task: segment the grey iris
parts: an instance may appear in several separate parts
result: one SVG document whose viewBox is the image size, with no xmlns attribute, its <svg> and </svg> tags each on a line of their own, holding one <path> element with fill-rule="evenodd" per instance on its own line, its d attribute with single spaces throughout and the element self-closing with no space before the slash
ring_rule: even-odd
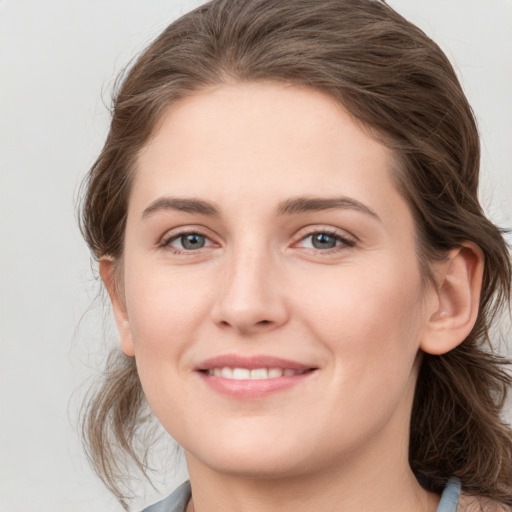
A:
<svg viewBox="0 0 512 512">
<path fill-rule="evenodd" d="M 204 247 L 205 243 L 205 238 L 203 235 L 191 233 L 192 234 L 183 235 L 181 238 L 182 244 L 185 249 L 198 249 Z"/>
<path fill-rule="evenodd" d="M 323 233 L 318 233 L 313 235 L 312 236 L 312 244 L 314 248 L 321 249 L 325 249 L 334 248 L 336 245 L 336 238 L 330 235 Z"/>
</svg>

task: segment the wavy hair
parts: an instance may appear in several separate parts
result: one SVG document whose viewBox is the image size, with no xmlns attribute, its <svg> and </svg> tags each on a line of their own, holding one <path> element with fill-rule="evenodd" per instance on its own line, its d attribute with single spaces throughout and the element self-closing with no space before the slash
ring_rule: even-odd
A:
<svg viewBox="0 0 512 512">
<path fill-rule="evenodd" d="M 377 0 L 214 0 L 175 20 L 139 57 L 124 78 L 114 100 L 110 130 L 105 145 L 85 180 L 80 222 L 83 235 L 96 259 L 106 255 L 117 260 L 122 256 L 127 207 L 136 157 L 154 130 L 166 107 L 195 91 L 228 82 L 269 81 L 305 86 L 321 91 L 340 102 L 376 138 L 394 151 L 398 163 L 394 176 L 398 188 L 408 202 L 416 222 L 419 259 L 424 277 L 430 279 L 430 263 L 468 240 L 476 244 L 484 253 L 485 267 L 479 313 L 473 330 L 460 346 L 444 355 L 424 355 L 418 379 L 411 418 L 409 460 L 414 472 L 426 487 L 439 492 L 451 476 L 459 477 L 465 492 L 488 497 L 512 506 L 511 429 L 500 417 L 504 400 L 511 383 L 507 361 L 493 351 L 489 331 L 500 308 L 510 304 L 511 260 L 502 232 L 485 215 L 478 200 L 480 149 L 476 121 L 452 66 L 438 45 L 384 2 Z M 102 385 L 87 402 L 82 426 L 91 461 L 108 487 L 123 501 L 127 496 L 122 487 L 123 463 L 132 460 L 144 472 L 148 445 L 139 452 L 135 448 L 147 422 L 147 409 L 133 359 L 123 355 L 119 349 L 108 361 Z"/>
</svg>

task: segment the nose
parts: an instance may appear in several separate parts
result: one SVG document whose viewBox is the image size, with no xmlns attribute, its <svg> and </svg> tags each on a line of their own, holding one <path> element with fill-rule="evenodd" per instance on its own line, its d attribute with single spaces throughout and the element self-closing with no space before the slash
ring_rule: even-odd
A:
<svg viewBox="0 0 512 512">
<path fill-rule="evenodd" d="M 236 256 L 225 262 L 225 266 L 219 274 L 219 286 L 212 312 L 214 322 L 223 329 L 231 329 L 242 335 L 250 335 L 270 331 L 284 325 L 288 320 L 289 316 L 286 298 L 286 288 L 283 281 L 279 279 L 279 271 L 270 256 L 249 254 Z"/>
</svg>

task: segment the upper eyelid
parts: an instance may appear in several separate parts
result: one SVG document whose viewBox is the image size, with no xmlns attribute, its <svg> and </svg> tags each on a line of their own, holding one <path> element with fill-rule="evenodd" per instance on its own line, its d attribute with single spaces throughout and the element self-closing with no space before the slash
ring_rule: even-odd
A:
<svg viewBox="0 0 512 512">
<path fill-rule="evenodd" d="M 157 249 L 163 249 L 172 253 L 177 256 L 181 255 L 191 257 L 198 254 L 202 251 L 210 249 L 217 244 L 213 241 L 211 237 L 196 229 L 197 230 L 184 230 L 176 233 L 172 233 L 163 236 L 157 245 Z M 190 249 L 175 247 L 171 246 L 171 242 L 189 234 L 197 234 L 204 237 L 212 243 L 196 249 Z"/>
<path fill-rule="evenodd" d="M 174 228 L 165 232 L 159 239 L 158 244 L 166 244 L 172 240 L 188 234 L 198 234 L 207 238 L 213 242 L 212 236 L 208 234 L 206 228 L 200 227 L 190 226 L 192 227 L 180 227 Z"/>
<path fill-rule="evenodd" d="M 300 243 L 316 234 L 320 234 L 324 233 L 335 238 L 340 243 L 334 247 L 330 248 L 318 249 L 307 247 L 303 248 L 308 251 L 315 251 L 321 254 L 327 254 L 334 251 L 342 249 L 351 248 L 357 246 L 357 242 L 354 238 L 347 236 L 343 236 L 337 233 L 324 230 L 325 231 L 319 230 L 305 235 L 298 238 L 293 244 L 295 246 Z"/>
<path fill-rule="evenodd" d="M 338 228 L 332 226 L 322 225 L 310 226 L 306 226 L 297 232 L 295 239 L 299 241 L 309 236 L 319 233 L 326 233 L 330 235 L 338 237 L 343 240 L 349 240 L 355 242 L 353 243 L 359 242 L 359 238 L 350 232 L 344 229 Z"/>
<path fill-rule="evenodd" d="M 292 246 L 307 238 L 316 234 L 323 233 L 336 237 L 343 242 L 349 242 L 353 245 L 359 242 L 359 239 L 354 235 L 344 230 L 330 226 L 320 225 L 312 226 L 306 226 L 300 229 L 293 238 Z M 159 246 L 167 246 L 170 242 L 188 234 L 198 234 L 206 238 L 215 245 L 218 244 L 207 232 L 207 228 L 192 226 L 191 227 L 175 228 L 179 231 L 172 230 L 163 235 L 158 243 Z M 188 252 L 192 252 L 195 250 L 182 250 Z M 205 247 L 196 250 L 198 251 L 205 248 Z"/>
</svg>

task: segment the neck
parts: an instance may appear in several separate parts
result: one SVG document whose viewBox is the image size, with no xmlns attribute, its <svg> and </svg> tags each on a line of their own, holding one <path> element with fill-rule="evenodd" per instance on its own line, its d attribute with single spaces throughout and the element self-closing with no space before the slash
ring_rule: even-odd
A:
<svg viewBox="0 0 512 512">
<path fill-rule="evenodd" d="M 418 483 L 408 464 L 406 447 L 398 448 L 394 446 L 396 456 L 380 458 L 373 449 L 368 450 L 367 457 L 362 457 L 361 451 L 357 450 L 337 467 L 330 467 L 328 471 L 319 471 L 309 470 L 301 474 L 283 477 L 242 477 L 238 475 L 223 474 L 207 468 L 187 453 L 187 460 L 192 488 L 193 502 L 186 512 L 281 512 L 285 511 L 306 512 L 317 510 L 324 512 L 349 512 L 362 510 L 380 512 L 435 512 L 439 501 L 439 496 L 425 491 Z"/>
</svg>

